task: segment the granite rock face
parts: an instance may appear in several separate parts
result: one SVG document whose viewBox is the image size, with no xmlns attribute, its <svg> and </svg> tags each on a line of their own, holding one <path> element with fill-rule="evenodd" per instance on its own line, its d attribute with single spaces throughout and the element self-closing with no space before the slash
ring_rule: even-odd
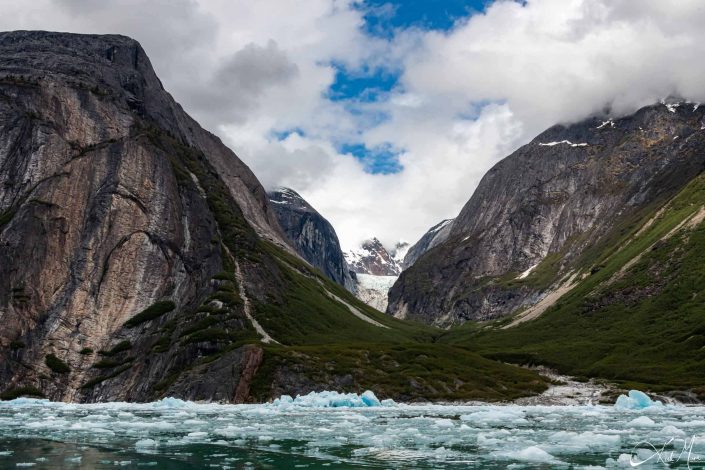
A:
<svg viewBox="0 0 705 470">
<path fill-rule="evenodd" d="M 424 253 L 446 240 L 451 230 L 454 219 L 446 219 L 432 227 L 420 238 L 418 242 L 408 248 L 401 264 L 402 269 L 406 269 L 413 265 Z"/>
<path fill-rule="evenodd" d="M 270 203 L 285 234 L 295 250 L 300 255 L 313 266 L 319 269 L 328 278 L 353 292 L 355 291 L 355 281 L 347 265 L 336 233 L 332 225 L 296 192 L 288 188 L 280 188 L 268 193 Z"/>
<path fill-rule="evenodd" d="M 239 379 L 252 376 L 262 356 L 254 344 L 229 351 L 227 364 L 217 361 L 198 366 L 203 386 L 191 389 L 175 371 L 187 370 L 215 345 L 194 334 L 194 324 L 210 316 L 221 320 L 218 338 L 256 338 L 236 289 L 232 265 L 242 266 L 247 295 L 264 298 L 267 278 L 276 277 L 252 261 L 256 247 L 265 241 L 291 252 L 257 177 L 219 139 L 201 128 L 165 91 L 138 42 L 125 37 L 20 31 L 0 34 L 0 325 L 0 392 L 29 386 L 56 400 L 145 400 L 169 392 L 194 399 L 246 400 L 248 385 Z M 132 327 L 124 326 L 133 316 L 155 304 L 160 321 L 143 321 Z M 230 371 L 227 393 L 210 383 L 221 379 L 224 367 Z"/>
<path fill-rule="evenodd" d="M 552 127 L 496 165 L 486 174 L 470 199 L 453 223 L 446 240 L 428 251 L 403 273 L 390 291 L 388 312 L 399 318 L 412 318 L 444 326 L 471 320 L 484 320 L 501 317 L 537 302 L 567 275 L 578 269 L 589 248 L 601 243 L 633 215 L 661 205 L 705 168 L 705 109 L 696 104 L 672 102 L 645 107 L 630 116 L 607 120 L 592 118 L 573 125 Z"/>
</svg>

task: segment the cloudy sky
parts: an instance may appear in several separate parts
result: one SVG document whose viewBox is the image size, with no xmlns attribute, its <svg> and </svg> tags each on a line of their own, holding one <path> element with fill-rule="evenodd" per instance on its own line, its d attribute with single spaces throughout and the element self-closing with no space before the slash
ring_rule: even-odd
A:
<svg viewBox="0 0 705 470">
<path fill-rule="evenodd" d="M 0 30 L 39 29 L 130 35 L 141 42 L 166 87 L 202 125 L 221 136 L 255 172 L 266 187 L 284 185 L 296 189 L 333 223 L 345 248 L 376 234 L 387 246 L 402 238 L 413 242 L 434 223 L 457 214 L 489 167 L 550 125 L 578 120 L 608 107 L 620 115 L 670 95 L 705 102 L 705 3 L 701 0 L 534 0 L 523 1 L 437 0 L 0 0 Z"/>
</svg>

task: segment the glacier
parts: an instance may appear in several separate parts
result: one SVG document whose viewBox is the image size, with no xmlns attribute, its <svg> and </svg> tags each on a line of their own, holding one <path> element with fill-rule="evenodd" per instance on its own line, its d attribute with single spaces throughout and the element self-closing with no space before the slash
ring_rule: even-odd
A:
<svg viewBox="0 0 705 470">
<path fill-rule="evenodd" d="M 145 467 L 168 468 L 440 468 L 629 468 L 631 458 L 647 459 L 650 451 L 646 442 L 658 448 L 667 443 L 675 451 L 692 444 L 691 457 L 705 458 L 705 406 L 664 405 L 635 390 L 611 405 L 549 406 L 544 405 L 446 404 L 409 404 L 380 399 L 371 391 L 358 394 L 326 391 L 293 397 L 285 395 L 269 403 L 234 405 L 192 402 L 169 397 L 152 403 L 123 403 L 71 404 L 24 398 L 0 403 L 0 469 L 34 465 L 38 468 L 140 468 Z M 670 464 L 672 468 L 688 468 L 685 461 Z"/>
</svg>

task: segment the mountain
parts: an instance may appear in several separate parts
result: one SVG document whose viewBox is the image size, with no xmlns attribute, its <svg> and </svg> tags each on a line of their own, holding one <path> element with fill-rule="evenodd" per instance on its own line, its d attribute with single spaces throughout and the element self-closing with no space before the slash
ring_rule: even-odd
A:
<svg viewBox="0 0 705 470">
<path fill-rule="evenodd" d="M 268 193 L 269 199 L 278 221 L 288 239 L 296 251 L 300 255 L 313 266 L 319 269 L 325 276 L 351 291 L 355 291 L 355 282 L 350 273 L 333 226 L 296 192 L 288 188 L 280 188 Z"/>
<path fill-rule="evenodd" d="M 535 372 L 487 359 L 463 347 L 436 342 L 441 330 L 392 318 L 370 308 L 306 263 L 289 245 L 258 179 L 219 139 L 201 128 L 165 91 L 140 44 L 124 36 L 19 31 L 0 34 L 0 324 L 0 399 L 29 395 L 65 401 L 151 401 L 168 395 L 184 399 L 229 402 L 264 401 L 285 393 L 292 395 L 318 390 L 361 391 L 371 387 L 380 395 L 398 399 L 477 399 L 504 400 L 545 390 L 547 381 Z"/>
<path fill-rule="evenodd" d="M 382 244 L 376 237 L 369 240 L 364 241 L 359 248 L 345 252 L 345 257 L 349 267 L 354 272 L 360 274 L 367 274 L 377 276 L 397 276 L 402 271 L 394 256 Z"/>
<path fill-rule="evenodd" d="M 390 291 L 388 312 L 399 318 L 410 318 L 444 326 L 475 320 L 497 319 L 524 310 L 535 314 L 583 279 L 603 268 L 595 261 L 600 250 L 620 251 L 619 239 L 640 221 L 655 220 L 668 202 L 705 169 L 705 109 L 696 104 L 667 102 L 643 108 L 626 117 L 605 120 L 593 118 L 572 125 L 552 127 L 496 165 L 484 176 L 471 198 L 453 223 L 446 240 L 428 251 L 403 273 Z"/>
<path fill-rule="evenodd" d="M 446 219 L 430 228 L 413 246 L 409 246 L 405 252 L 400 264 L 402 269 L 406 269 L 414 264 L 424 253 L 446 240 L 450 232 L 454 219 Z"/>
</svg>

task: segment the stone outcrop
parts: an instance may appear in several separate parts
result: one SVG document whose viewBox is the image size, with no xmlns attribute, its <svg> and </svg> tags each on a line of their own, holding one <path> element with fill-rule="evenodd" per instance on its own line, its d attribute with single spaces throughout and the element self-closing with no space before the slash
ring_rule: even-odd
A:
<svg viewBox="0 0 705 470">
<path fill-rule="evenodd" d="M 453 219 L 446 219 L 431 227 L 419 240 L 419 241 L 409 248 L 405 255 L 401 264 L 402 269 L 406 269 L 413 265 L 424 253 L 441 243 L 447 239 L 452 227 Z"/>
<path fill-rule="evenodd" d="M 496 165 L 486 174 L 470 199 L 453 223 L 446 240 L 428 251 L 403 273 L 390 291 L 388 312 L 400 318 L 412 318 L 444 326 L 471 320 L 484 320 L 501 317 L 536 303 L 571 272 L 585 268 L 587 249 L 605 242 L 607 236 L 629 221 L 629 217 L 659 206 L 705 168 L 705 109 L 696 104 L 670 102 L 646 107 L 629 116 L 612 119 L 591 118 L 573 125 L 552 127 Z"/>
<path fill-rule="evenodd" d="M 337 235 L 332 225 L 296 192 L 288 188 L 280 188 L 269 192 L 269 199 L 280 225 L 296 252 L 313 266 L 319 269 L 328 278 L 354 292 L 355 288 L 355 282 L 346 263 Z"/>
<path fill-rule="evenodd" d="M 250 170 L 219 139 L 201 128 L 165 91 L 138 42 L 125 37 L 20 31 L 0 34 L 0 325 L 0 391 L 31 387 L 56 400 L 147 400 L 167 392 L 194 399 L 247 400 L 247 386 L 238 384 L 242 370 L 250 379 L 258 364 L 250 346 L 235 347 L 224 359 L 200 366 L 199 358 L 225 349 L 228 344 L 257 336 L 243 311 L 232 266 L 236 258 L 243 266 L 245 290 L 258 300 L 268 295 L 267 282 L 277 282 L 276 268 L 261 251 L 265 243 L 291 252 L 264 190 Z M 192 367 L 201 371 L 201 387 L 183 385 Z M 213 385 L 225 367 L 232 371 L 224 390 Z"/>
</svg>

